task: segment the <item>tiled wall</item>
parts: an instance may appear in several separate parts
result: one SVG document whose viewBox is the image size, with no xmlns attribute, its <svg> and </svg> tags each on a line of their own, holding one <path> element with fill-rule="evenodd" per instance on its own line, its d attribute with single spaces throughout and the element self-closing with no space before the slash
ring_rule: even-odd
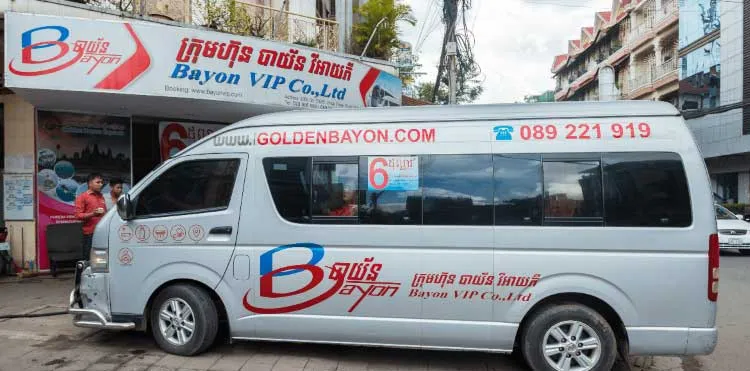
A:
<svg viewBox="0 0 750 371">
<path fill-rule="evenodd" d="M 4 144 L 5 156 L 14 155 L 27 155 L 34 156 L 35 140 L 35 109 L 31 104 L 14 95 L 1 95 L 0 100 L 4 109 Z M 27 262 L 36 258 L 36 225 L 34 221 L 9 221 L 5 223 L 8 229 L 12 255 L 15 262 L 20 265 L 22 259 Z"/>
</svg>

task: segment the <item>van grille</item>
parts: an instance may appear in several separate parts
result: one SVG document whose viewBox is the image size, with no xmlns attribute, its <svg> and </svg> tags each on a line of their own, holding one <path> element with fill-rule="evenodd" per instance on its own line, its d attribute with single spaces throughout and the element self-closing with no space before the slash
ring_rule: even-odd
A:
<svg viewBox="0 0 750 371">
<path fill-rule="evenodd" d="M 747 230 L 737 229 L 721 229 L 723 230 L 719 230 L 719 233 L 723 235 L 743 235 L 747 234 Z"/>
<path fill-rule="evenodd" d="M 720 247 L 723 248 L 736 248 L 734 249 L 741 248 L 750 248 L 750 243 L 748 243 L 736 245 L 725 243 L 720 243 Z"/>
</svg>

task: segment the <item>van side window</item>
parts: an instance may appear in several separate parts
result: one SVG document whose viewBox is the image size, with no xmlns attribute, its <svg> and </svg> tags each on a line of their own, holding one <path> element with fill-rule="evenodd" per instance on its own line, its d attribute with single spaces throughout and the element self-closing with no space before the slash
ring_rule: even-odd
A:
<svg viewBox="0 0 750 371">
<path fill-rule="evenodd" d="M 319 218 L 357 218 L 358 214 L 358 159 L 356 157 L 349 159 L 313 159 L 312 184 L 312 216 L 317 221 L 323 221 Z"/>
<path fill-rule="evenodd" d="M 170 214 L 201 212 L 221 210 L 227 208 L 230 202 L 240 161 L 239 159 L 218 159 L 214 160 L 200 160 L 183 162 L 176 165 L 162 173 L 137 196 L 136 205 L 136 217 Z"/>
<path fill-rule="evenodd" d="M 607 226 L 658 227 L 685 227 L 692 224 L 691 206 L 688 186 L 683 166 L 679 155 L 674 153 L 603 153 L 604 197 Z"/>
<path fill-rule="evenodd" d="M 427 155 L 421 157 L 421 173 L 423 185 L 423 225 L 493 225 L 493 167 L 491 155 Z"/>
<path fill-rule="evenodd" d="M 494 205 L 495 225 L 517 226 L 528 225 L 542 225 L 542 163 L 540 155 L 517 155 L 495 155 L 493 160 L 495 185 L 494 196 Z"/>
<path fill-rule="evenodd" d="M 310 173 L 311 159 L 308 157 L 287 157 L 283 158 L 267 158 L 263 159 L 264 170 L 273 200 L 279 214 L 286 220 L 297 223 L 310 223 Z"/>
<path fill-rule="evenodd" d="M 417 184 L 409 184 L 416 190 L 396 190 L 387 188 L 382 190 L 369 189 L 368 184 L 371 175 L 376 182 L 381 182 L 376 173 L 382 171 L 377 166 L 373 166 L 373 175 L 369 174 L 372 156 L 361 156 L 359 170 L 359 185 L 360 193 L 364 195 L 360 200 L 360 218 L 359 223 L 364 224 L 393 225 L 417 225 L 422 224 L 422 199 L 421 180 L 417 179 Z M 392 159 L 388 156 L 380 156 L 387 161 Z M 402 159 L 405 156 L 394 156 Z"/>
<path fill-rule="evenodd" d="M 603 221 L 602 196 L 602 180 L 600 164 L 600 160 L 576 159 L 549 159 L 545 156 L 543 164 L 544 187 L 544 225 L 602 225 Z"/>
</svg>

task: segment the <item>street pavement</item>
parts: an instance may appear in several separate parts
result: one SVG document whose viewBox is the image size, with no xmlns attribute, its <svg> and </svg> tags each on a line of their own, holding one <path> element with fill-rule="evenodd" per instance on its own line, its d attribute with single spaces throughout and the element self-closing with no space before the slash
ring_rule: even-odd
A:
<svg viewBox="0 0 750 371">
<path fill-rule="evenodd" d="M 109 332 L 73 327 L 68 315 L 50 317 L 0 320 L 0 371 L 26 371 L 49 370 L 62 371 L 85 370 L 99 371 L 112 370 L 132 371 L 219 370 L 267 371 L 332 370 L 340 371 L 389 370 L 456 370 L 513 371 L 527 370 L 523 363 L 511 356 L 470 352 L 447 352 L 262 342 L 242 342 L 219 344 L 207 353 L 196 357 L 180 357 L 163 353 L 148 335 L 136 332 Z M 718 319 L 720 331 L 719 345 L 713 355 L 697 357 L 658 357 L 651 359 L 631 359 L 632 370 L 647 371 L 746 371 L 750 362 L 750 314 L 750 258 L 729 253 L 721 257 L 721 281 Z M 72 279 L 69 275 L 58 279 L 40 278 L 0 280 L 0 314 L 39 313 L 65 310 Z M 616 370 L 627 370 L 629 365 L 618 364 Z"/>
</svg>

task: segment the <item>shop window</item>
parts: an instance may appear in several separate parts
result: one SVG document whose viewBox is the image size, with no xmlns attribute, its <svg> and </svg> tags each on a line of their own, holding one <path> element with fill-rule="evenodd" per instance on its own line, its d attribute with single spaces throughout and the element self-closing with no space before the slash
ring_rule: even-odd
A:
<svg viewBox="0 0 750 371">
<path fill-rule="evenodd" d="M 726 203 L 733 203 L 737 202 L 738 198 L 738 181 L 739 183 L 738 173 L 724 173 L 716 175 L 717 193 L 724 199 Z"/>
<path fill-rule="evenodd" d="M 136 216 L 145 217 L 214 211 L 226 209 L 230 202 L 240 161 L 236 159 L 208 160 L 188 161 L 177 164 L 160 175 L 137 196 L 136 205 Z"/>
<path fill-rule="evenodd" d="M 679 28 L 678 32 L 679 38 L 679 50 L 686 47 L 705 36 L 720 29 L 720 5 L 721 1 L 713 0 L 679 0 Z"/>
<path fill-rule="evenodd" d="M 680 58 L 680 110 L 704 110 L 718 107 L 721 103 L 720 98 L 721 73 L 720 64 L 721 60 L 720 45 L 720 40 L 716 40 L 702 46 L 695 50 Z"/>
</svg>

